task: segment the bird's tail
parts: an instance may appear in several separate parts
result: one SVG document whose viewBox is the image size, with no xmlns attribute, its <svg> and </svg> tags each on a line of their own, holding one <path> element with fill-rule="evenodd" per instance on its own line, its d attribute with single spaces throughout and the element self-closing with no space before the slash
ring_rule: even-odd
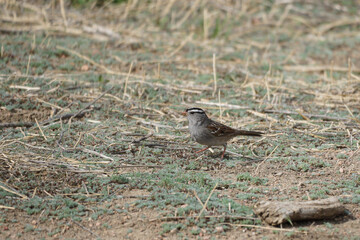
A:
<svg viewBox="0 0 360 240">
<path fill-rule="evenodd" d="M 265 133 L 262 132 L 254 131 L 241 130 L 237 130 L 237 135 L 253 136 L 261 136 Z"/>
</svg>

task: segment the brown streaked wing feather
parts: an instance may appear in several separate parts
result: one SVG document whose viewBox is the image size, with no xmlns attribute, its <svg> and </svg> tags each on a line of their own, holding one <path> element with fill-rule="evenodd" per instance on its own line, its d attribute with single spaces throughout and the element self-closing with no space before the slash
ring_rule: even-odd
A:
<svg viewBox="0 0 360 240">
<path fill-rule="evenodd" d="M 218 137 L 227 136 L 235 136 L 239 135 L 252 136 L 260 136 L 264 134 L 262 132 L 252 131 L 243 130 L 239 130 L 232 128 L 220 123 L 213 121 L 209 123 L 209 124 L 207 127 L 211 132 L 214 136 Z"/>
<path fill-rule="evenodd" d="M 213 121 L 212 122 L 211 121 L 207 127 L 211 132 L 214 136 L 219 137 L 226 136 L 230 136 L 234 134 L 236 134 L 236 130 L 223 124 Z"/>
</svg>

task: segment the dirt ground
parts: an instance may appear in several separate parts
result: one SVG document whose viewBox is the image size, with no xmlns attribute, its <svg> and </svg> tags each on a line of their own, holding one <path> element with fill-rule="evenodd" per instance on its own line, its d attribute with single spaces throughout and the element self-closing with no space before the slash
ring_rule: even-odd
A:
<svg viewBox="0 0 360 240">
<path fill-rule="evenodd" d="M 1 227 L 1 235 L 3 239 L 30 239 L 49 238 L 48 232 L 53 234 L 50 239 L 83 239 L 87 238 L 96 239 L 178 239 L 178 230 L 171 231 L 169 234 L 160 234 L 162 226 L 161 216 L 158 211 L 151 209 L 141 209 L 134 207 L 130 207 L 128 213 L 117 213 L 110 215 L 100 216 L 96 221 L 90 218 L 84 217 L 81 223 L 76 223 L 70 219 L 58 220 L 52 220 L 48 222 L 42 222 L 39 220 L 41 215 L 32 216 L 28 216 L 22 211 L 8 211 Z M 344 204 L 348 211 L 348 215 L 336 217 L 335 219 L 319 221 L 310 221 L 298 223 L 294 223 L 295 229 L 307 227 L 306 231 L 302 232 L 290 229 L 294 229 L 287 225 L 282 228 L 276 229 L 273 227 L 265 225 L 251 228 L 238 227 L 234 226 L 231 230 L 224 232 L 220 228 L 218 233 L 208 233 L 206 231 L 201 231 L 198 237 L 202 239 L 249 239 L 263 239 L 264 237 L 268 239 L 358 239 L 360 236 L 360 210 L 358 204 Z M 301 184 L 314 177 L 314 173 L 308 174 L 297 174 L 285 173 L 280 175 L 276 165 L 264 163 L 264 164 L 258 176 L 264 176 L 270 179 L 269 186 L 279 186 L 279 191 L 275 196 L 290 195 L 295 198 L 302 195 L 311 189 L 305 184 Z M 130 190 L 122 193 L 123 199 L 119 200 L 111 201 L 109 208 L 122 207 L 127 203 L 131 205 L 138 196 L 147 196 L 149 192 L 142 190 Z M 219 176 L 225 176 L 229 179 L 233 178 L 236 173 L 243 171 L 255 171 L 254 167 L 246 166 L 242 166 L 230 170 L 219 169 L 211 173 L 214 177 Z M 341 181 L 342 176 L 330 170 L 320 175 L 324 178 Z M 289 189 L 293 186 L 299 184 L 303 187 L 296 193 L 289 193 Z M 223 193 L 233 197 L 240 192 L 231 190 Z M 268 200 L 273 198 L 274 194 L 269 194 L 261 200 Z M 186 234 L 182 237 L 194 238 L 194 235 Z M 30 226 L 37 230 L 26 230 Z M 352 166 L 345 167 L 345 172 Z M 16 219 L 16 222 L 11 222 L 10 219 Z M 241 202 L 244 204 L 252 204 L 248 202 Z M 331 193 L 336 196 L 336 192 Z M 133 171 L 142 171 L 140 169 Z M 105 226 L 111 226 L 109 229 Z"/>
</svg>

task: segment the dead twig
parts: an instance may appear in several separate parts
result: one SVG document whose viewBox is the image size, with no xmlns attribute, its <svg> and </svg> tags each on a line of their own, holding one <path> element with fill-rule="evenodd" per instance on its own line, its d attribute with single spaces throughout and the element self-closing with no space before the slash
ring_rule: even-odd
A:
<svg viewBox="0 0 360 240">
<path fill-rule="evenodd" d="M 307 234 L 307 232 L 303 231 L 299 231 L 292 229 L 288 229 L 273 227 L 261 226 L 257 225 L 243 224 L 234 224 L 224 223 L 226 224 L 237 227 L 242 227 L 255 228 L 267 230 L 276 231 L 294 232 L 298 233 Z"/>
<path fill-rule="evenodd" d="M 247 112 L 252 114 L 256 116 L 264 119 L 269 120 L 273 122 L 278 122 L 278 120 L 274 118 L 269 116 L 266 114 L 258 112 L 251 110 L 247 110 Z"/>
<path fill-rule="evenodd" d="M 2 182 L 0 186 L 0 188 L 7 192 L 9 192 L 18 196 L 22 198 L 23 199 L 30 199 L 25 195 L 20 193 L 14 190 L 13 190 L 6 186 L 7 185 Z"/>
<path fill-rule="evenodd" d="M 61 115 L 55 116 L 52 118 L 44 121 L 40 123 L 40 125 L 44 125 L 58 120 L 66 120 L 72 118 L 79 118 L 83 117 L 86 113 L 93 111 L 93 109 L 88 109 L 90 110 L 84 110 L 74 113 L 68 113 Z"/>
<path fill-rule="evenodd" d="M 47 140 L 46 136 L 45 136 L 43 131 L 36 118 L 35 117 L 35 122 L 37 126 L 38 127 L 41 134 L 45 141 L 47 141 Z"/>
<path fill-rule="evenodd" d="M 98 97 L 88 104 L 74 115 L 73 118 L 77 117 L 80 114 L 85 110 L 88 108 L 101 98 L 107 93 L 111 91 L 114 88 L 112 87 L 103 93 Z"/>
<path fill-rule="evenodd" d="M 244 216 L 240 216 L 222 215 L 216 215 L 212 216 L 201 216 L 201 218 L 206 219 L 214 219 L 223 218 L 227 221 L 232 220 L 259 220 L 259 218 L 248 217 Z M 178 216 L 174 217 L 167 217 L 151 219 L 149 220 L 150 222 L 159 221 L 163 222 L 166 221 L 175 221 L 189 219 L 196 219 L 200 216 Z M 251 224 L 250 226 L 252 226 Z"/>
<path fill-rule="evenodd" d="M 96 238 L 100 239 L 100 236 L 95 233 L 89 229 L 77 222 L 71 219 L 70 218 L 71 222 L 73 222 L 74 223 L 83 229 L 87 231 L 95 236 L 96 236 Z"/>
<path fill-rule="evenodd" d="M 207 105 L 214 106 L 223 107 L 231 109 L 249 109 L 249 107 L 236 105 L 224 103 L 207 102 L 201 101 L 196 101 L 197 104 Z"/>
<path fill-rule="evenodd" d="M 14 209 L 16 208 L 7 206 L 1 205 L 0 205 L 0 209 L 5 209 L 16 210 Z"/>
<path fill-rule="evenodd" d="M 327 71 L 344 72 L 348 72 L 348 67 L 330 66 L 301 66 L 303 65 L 291 66 L 287 65 L 283 67 L 285 71 L 305 72 L 318 72 Z M 360 69 L 358 68 L 354 68 L 353 67 L 352 72 L 360 72 Z"/>
<path fill-rule="evenodd" d="M 139 144 L 140 142 L 145 140 L 151 137 L 152 135 L 153 137 L 154 132 L 150 131 L 152 132 L 150 132 L 146 135 L 142 137 L 137 140 L 134 140 L 130 143 L 135 144 Z"/>
<path fill-rule="evenodd" d="M 197 222 L 198 220 L 201 216 L 204 210 L 206 209 L 208 202 L 210 199 L 215 190 L 218 185 L 218 182 L 217 182 L 212 190 L 209 195 L 203 206 L 203 207 L 200 212 L 196 219 Z"/>
<path fill-rule="evenodd" d="M 75 113 L 68 113 L 61 115 L 55 116 L 52 118 L 39 123 L 39 125 L 45 125 L 58 120 L 66 120 L 72 118 L 80 118 L 84 116 L 87 113 L 92 111 L 92 109 L 88 110 L 82 110 L 82 112 L 80 114 L 79 112 Z M 32 127 L 36 125 L 36 122 L 19 122 L 15 123 L 1 123 L 0 125 L 0 129 L 7 128 L 25 127 L 28 128 Z"/>
<path fill-rule="evenodd" d="M 302 113 L 305 117 L 312 118 L 320 118 L 324 120 L 329 120 L 344 121 L 349 120 L 348 118 L 334 117 L 323 115 L 312 114 L 308 114 Z M 265 113 L 274 113 L 278 114 L 295 115 L 299 115 L 299 113 L 297 112 L 288 111 L 272 110 L 264 110 Z"/>
<path fill-rule="evenodd" d="M 44 125 L 61 119 L 62 120 L 66 120 L 72 118 L 79 118 L 83 117 L 86 113 L 92 111 L 92 109 L 88 110 L 86 109 L 88 108 L 101 98 L 107 93 L 113 89 L 113 87 L 112 87 L 103 93 L 98 97 L 77 112 L 75 113 L 68 113 L 61 115 L 54 116 L 53 118 L 46 120 L 37 124 L 42 125 Z M 20 122 L 18 123 L 4 123 L 0 124 L 0 129 L 5 128 L 25 127 L 32 127 L 38 123 L 34 122 Z"/>
<path fill-rule="evenodd" d="M 113 166 L 110 168 L 134 168 L 132 167 L 137 168 L 135 167 L 144 168 L 163 168 L 163 166 L 153 165 L 121 165 L 119 166 Z"/>
<path fill-rule="evenodd" d="M 270 157 L 272 156 L 272 155 L 276 150 L 279 146 L 280 145 L 277 145 L 268 156 L 265 157 L 264 160 L 259 163 L 255 171 L 255 174 L 259 173 L 258 172 L 259 167 Z"/>
<path fill-rule="evenodd" d="M 103 158 L 108 159 L 112 161 L 114 161 L 116 160 L 112 158 L 101 153 L 97 152 L 96 151 L 84 148 L 77 148 L 77 150 L 79 150 L 83 152 L 92 154 Z"/>
<path fill-rule="evenodd" d="M 26 127 L 27 128 L 34 126 L 37 123 L 33 122 L 18 122 L 16 123 L 0 123 L 0 129 L 7 128 Z"/>
</svg>

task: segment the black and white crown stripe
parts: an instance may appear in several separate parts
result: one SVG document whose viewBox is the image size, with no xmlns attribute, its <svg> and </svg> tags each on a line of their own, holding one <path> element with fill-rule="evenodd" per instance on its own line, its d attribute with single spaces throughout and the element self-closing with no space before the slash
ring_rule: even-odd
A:
<svg viewBox="0 0 360 240">
<path fill-rule="evenodd" d="M 200 108 L 190 108 L 186 109 L 186 112 L 193 113 L 205 113 L 204 110 L 203 110 Z"/>
</svg>

